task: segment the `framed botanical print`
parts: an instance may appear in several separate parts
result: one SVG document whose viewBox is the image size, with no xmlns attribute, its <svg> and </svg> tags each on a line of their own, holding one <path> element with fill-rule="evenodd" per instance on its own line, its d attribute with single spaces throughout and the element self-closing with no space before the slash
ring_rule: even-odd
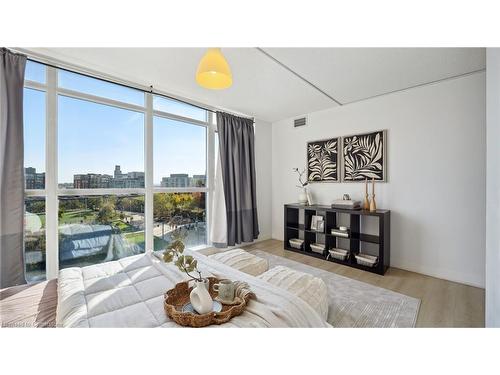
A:
<svg viewBox="0 0 500 375">
<path fill-rule="evenodd" d="M 365 179 L 386 182 L 387 178 L 386 174 L 387 170 L 386 166 L 387 164 L 386 152 L 387 130 L 383 130 L 374 132 L 342 137 L 342 154 L 343 158 L 342 173 L 342 182 L 363 182 Z"/>
<path fill-rule="evenodd" d="M 339 182 L 338 157 L 338 146 L 341 138 L 332 138 L 330 139 L 307 142 L 307 160 L 308 182 Z"/>
</svg>

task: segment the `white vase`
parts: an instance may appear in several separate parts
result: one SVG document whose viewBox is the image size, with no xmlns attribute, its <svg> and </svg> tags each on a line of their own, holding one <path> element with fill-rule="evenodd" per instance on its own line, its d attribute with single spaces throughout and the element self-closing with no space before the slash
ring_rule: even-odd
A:
<svg viewBox="0 0 500 375">
<path fill-rule="evenodd" d="M 308 190 L 304 189 L 303 190 L 299 195 L 299 203 L 302 204 L 307 204 L 308 202 L 307 191 Z"/>
<path fill-rule="evenodd" d="M 203 278 L 202 281 L 198 281 L 198 283 L 203 284 L 207 291 L 209 291 L 209 279 L 207 278 Z"/>
<path fill-rule="evenodd" d="M 193 289 L 190 294 L 190 301 L 195 311 L 201 314 L 205 314 L 212 311 L 213 301 L 208 291 L 204 281 L 198 282 L 197 280 Z"/>
</svg>

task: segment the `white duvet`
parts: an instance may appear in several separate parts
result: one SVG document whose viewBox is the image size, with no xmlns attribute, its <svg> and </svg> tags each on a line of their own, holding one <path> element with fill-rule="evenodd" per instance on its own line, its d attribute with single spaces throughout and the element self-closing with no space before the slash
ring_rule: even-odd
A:
<svg viewBox="0 0 500 375">
<path fill-rule="evenodd" d="M 68 268 L 60 271 L 58 282 L 57 326 L 62 327 L 180 327 L 168 318 L 163 307 L 164 293 L 186 277 L 175 266 L 161 262 L 152 253 L 148 253 L 129 257 L 116 261 L 80 268 Z M 198 253 L 189 252 L 198 260 L 198 265 L 204 276 L 213 276 L 248 282 L 258 299 L 251 301 L 243 314 L 220 326 L 210 327 L 329 327 L 325 320 L 321 318 L 315 310 L 300 298 L 267 282 L 236 270 Z"/>
</svg>

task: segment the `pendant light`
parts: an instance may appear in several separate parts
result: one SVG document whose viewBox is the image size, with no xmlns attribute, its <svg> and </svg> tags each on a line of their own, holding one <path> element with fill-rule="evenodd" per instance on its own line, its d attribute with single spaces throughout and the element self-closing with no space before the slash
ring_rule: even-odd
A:
<svg viewBox="0 0 500 375">
<path fill-rule="evenodd" d="M 232 84 L 232 76 L 230 68 L 220 49 L 221 48 L 209 48 L 200 61 L 196 74 L 196 81 L 201 86 L 208 89 L 224 89 L 230 87 Z"/>
</svg>

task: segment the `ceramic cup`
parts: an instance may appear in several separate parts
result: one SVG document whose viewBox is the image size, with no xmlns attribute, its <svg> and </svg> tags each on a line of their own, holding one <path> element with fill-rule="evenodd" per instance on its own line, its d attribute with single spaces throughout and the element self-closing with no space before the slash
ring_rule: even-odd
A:
<svg viewBox="0 0 500 375">
<path fill-rule="evenodd" d="M 219 283 L 214 285 L 213 287 L 214 291 L 218 292 L 218 299 L 222 302 L 230 303 L 234 301 L 235 295 L 235 287 L 233 282 L 229 280 L 225 279 L 219 281 Z"/>
</svg>

